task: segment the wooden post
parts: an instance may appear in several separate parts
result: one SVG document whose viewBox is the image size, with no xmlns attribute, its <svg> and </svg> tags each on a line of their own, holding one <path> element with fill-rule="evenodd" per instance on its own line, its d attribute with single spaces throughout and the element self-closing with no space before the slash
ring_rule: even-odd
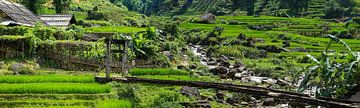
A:
<svg viewBox="0 0 360 108">
<path fill-rule="evenodd" d="M 124 77 L 127 73 L 126 69 L 125 68 L 127 56 L 126 53 L 127 55 L 127 45 L 128 41 L 125 41 L 123 45 L 124 45 L 123 48 L 122 61 L 122 70 L 121 68 L 122 72 L 122 74 Z"/>
<path fill-rule="evenodd" d="M 111 66 L 112 59 L 111 54 L 111 39 L 109 38 L 107 39 L 106 40 L 106 58 L 105 62 L 106 66 L 106 78 L 110 78 Z"/>
</svg>

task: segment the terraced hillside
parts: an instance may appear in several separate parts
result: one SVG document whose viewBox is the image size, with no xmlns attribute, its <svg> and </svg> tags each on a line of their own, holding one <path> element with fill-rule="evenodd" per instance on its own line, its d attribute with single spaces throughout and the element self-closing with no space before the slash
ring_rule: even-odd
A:
<svg viewBox="0 0 360 108">
<path fill-rule="evenodd" d="M 307 53 L 316 56 L 320 56 L 321 53 L 328 44 L 331 39 L 326 36 L 329 34 L 334 34 L 338 35 L 342 32 L 348 31 L 343 24 L 324 21 L 316 19 L 294 18 L 286 18 L 262 16 L 263 17 L 239 16 L 221 16 L 217 18 L 221 20 L 214 24 L 206 24 L 183 22 L 180 27 L 198 32 L 191 32 L 187 35 L 191 37 L 191 40 L 202 39 L 210 39 L 206 42 L 219 42 L 211 47 L 206 48 L 206 53 L 216 57 L 223 55 L 239 58 L 247 65 L 254 68 L 255 70 L 271 70 L 270 76 L 275 77 L 284 75 L 296 67 L 300 68 L 307 65 L 311 62 L 305 60 Z M 357 45 L 360 41 L 357 39 L 341 39 L 344 41 L 355 51 L 360 51 L 360 47 Z M 224 40 L 219 37 L 211 38 L 206 36 L 218 27 L 224 28 L 220 36 L 227 39 Z M 347 49 L 341 44 L 331 44 L 331 51 L 339 53 Z M 250 55 L 261 55 L 260 50 L 266 50 L 269 54 L 264 58 L 254 57 Z M 338 58 L 337 61 L 342 62 L 346 61 L 346 58 Z M 197 43 L 202 44 L 204 41 L 191 41 Z M 251 45 L 246 44 L 250 40 L 249 39 L 253 41 Z M 281 67 L 286 70 L 277 70 L 274 68 L 278 68 Z M 284 63 L 280 63 L 281 60 Z"/>
<path fill-rule="evenodd" d="M 312 18 L 317 17 L 321 18 L 321 17 L 325 16 L 324 12 L 325 10 L 325 6 L 326 8 L 327 2 L 329 0 L 310 0 L 310 2 L 308 8 L 308 14 L 309 14 L 308 16 Z"/>
</svg>

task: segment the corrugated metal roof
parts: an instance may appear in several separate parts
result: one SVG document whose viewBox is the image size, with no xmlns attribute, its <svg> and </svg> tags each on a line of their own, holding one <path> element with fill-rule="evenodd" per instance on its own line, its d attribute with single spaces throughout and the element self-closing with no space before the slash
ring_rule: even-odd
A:
<svg viewBox="0 0 360 108">
<path fill-rule="evenodd" d="M 3 12 L 18 24 L 28 26 L 33 26 L 38 22 L 45 24 L 47 24 L 43 21 L 29 10 L 25 7 L 22 5 L 15 3 L 10 2 L 5 0 L 0 0 L 0 10 Z"/>
<path fill-rule="evenodd" d="M 48 25 L 53 26 L 63 27 L 68 26 L 71 24 L 71 21 L 73 17 L 73 15 L 41 15 L 39 16 L 41 20 L 45 21 Z"/>
</svg>

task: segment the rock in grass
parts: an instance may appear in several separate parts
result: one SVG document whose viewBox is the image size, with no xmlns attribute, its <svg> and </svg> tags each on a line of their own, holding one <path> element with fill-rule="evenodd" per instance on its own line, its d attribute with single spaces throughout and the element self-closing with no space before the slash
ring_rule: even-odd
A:
<svg viewBox="0 0 360 108">
<path fill-rule="evenodd" d="M 192 66 L 191 64 L 189 68 L 192 69 L 196 69 L 197 67 L 197 65 L 196 64 L 192 64 Z"/>
<path fill-rule="evenodd" d="M 182 95 L 185 95 L 189 97 L 200 97 L 200 93 L 198 89 L 194 87 L 191 87 L 185 86 L 183 87 L 182 87 L 180 91 Z"/>
<path fill-rule="evenodd" d="M 264 98 L 263 106 L 275 106 L 279 104 L 280 104 L 280 100 L 279 99 L 271 98 L 266 98 L 265 100 Z"/>
<path fill-rule="evenodd" d="M 186 66 L 182 65 L 180 65 L 176 67 L 178 68 L 176 69 L 185 70 L 186 68 Z"/>
<path fill-rule="evenodd" d="M 308 50 L 304 48 L 300 47 L 297 47 L 292 50 L 294 52 L 308 52 Z"/>
</svg>

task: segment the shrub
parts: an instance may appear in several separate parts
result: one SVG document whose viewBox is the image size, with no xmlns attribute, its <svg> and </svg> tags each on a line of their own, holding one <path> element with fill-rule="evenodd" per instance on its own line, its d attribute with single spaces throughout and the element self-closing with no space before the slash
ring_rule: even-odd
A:
<svg viewBox="0 0 360 108">
<path fill-rule="evenodd" d="M 24 75 L 33 74 L 35 73 L 33 67 L 31 65 L 20 63 L 17 63 L 13 64 L 7 69 L 13 71 L 13 74 L 17 74 Z"/>
<path fill-rule="evenodd" d="M 160 93 L 158 98 L 156 99 L 155 100 L 152 106 L 152 107 L 157 108 L 182 108 L 181 104 L 175 103 L 180 100 L 180 96 L 179 93 L 175 92 L 171 92 L 167 91 L 166 92 L 162 92 Z"/>
<path fill-rule="evenodd" d="M 4 26 L 0 26 L 0 35 L 18 35 L 22 36 L 26 34 L 27 33 L 28 33 L 29 28 L 27 27 L 22 26 L 8 27 Z"/>
</svg>

